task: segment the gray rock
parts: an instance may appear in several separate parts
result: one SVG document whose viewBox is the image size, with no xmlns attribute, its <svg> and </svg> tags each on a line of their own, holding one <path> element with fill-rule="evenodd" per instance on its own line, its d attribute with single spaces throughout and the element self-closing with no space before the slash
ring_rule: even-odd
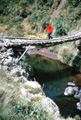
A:
<svg viewBox="0 0 81 120">
<path fill-rule="evenodd" d="M 68 85 L 73 86 L 77 85 L 76 84 L 72 82 L 68 82 Z"/>
<path fill-rule="evenodd" d="M 7 49 L 3 46 L 0 50 L 1 52 L 5 52 Z"/>
<path fill-rule="evenodd" d="M 9 58 L 4 60 L 4 65 L 10 65 L 8 66 L 13 65 L 13 58 L 10 56 L 7 57 Z"/>
<path fill-rule="evenodd" d="M 51 101 L 51 99 L 47 97 L 43 97 L 41 101 L 42 106 L 47 109 L 45 110 L 49 113 L 51 113 L 55 115 L 53 116 L 59 117 L 60 116 L 59 109 L 55 102 L 54 103 L 52 99 Z"/>
<path fill-rule="evenodd" d="M 64 92 L 64 95 L 68 96 L 69 95 L 73 95 L 74 93 L 74 88 L 72 87 L 67 87 Z"/>
<path fill-rule="evenodd" d="M 24 83 L 24 85 L 30 88 L 35 89 L 41 89 L 41 87 L 39 83 L 35 81 L 28 81 Z"/>
<path fill-rule="evenodd" d="M 81 103 L 79 101 L 77 104 L 77 109 L 81 111 Z"/>
<path fill-rule="evenodd" d="M 76 99 L 80 99 L 81 97 L 81 89 L 76 91 L 74 96 Z"/>
</svg>

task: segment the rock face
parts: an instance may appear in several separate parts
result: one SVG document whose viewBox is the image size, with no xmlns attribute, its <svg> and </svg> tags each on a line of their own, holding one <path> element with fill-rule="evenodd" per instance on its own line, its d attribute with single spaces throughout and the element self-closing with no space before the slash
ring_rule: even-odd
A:
<svg viewBox="0 0 81 120">
<path fill-rule="evenodd" d="M 59 115 L 59 110 L 57 106 L 51 99 L 47 97 L 43 97 L 41 101 L 43 107 L 46 108 L 46 109 L 48 113 L 50 109 L 50 113 L 55 114 L 53 115 L 57 117 L 61 115 Z"/>
<path fill-rule="evenodd" d="M 18 93 L 19 99 L 24 99 L 24 101 L 28 101 L 32 102 L 31 101 L 40 103 L 45 109 L 46 107 L 46 111 L 52 114 L 52 115 L 59 116 L 60 116 L 59 109 L 57 106 L 50 98 L 46 97 L 39 83 L 35 81 L 28 81 L 29 72 L 28 74 L 24 68 L 22 68 L 21 63 L 21 62 L 17 64 L 15 61 L 16 61 L 19 59 L 15 57 L 14 54 L 13 49 L 11 48 L 9 49 L 5 48 L 1 48 L 0 51 L 0 70 L 3 69 L 5 71 L 6 75 L 8 78 L 8 83 L 10 83 L 8 87 L 12 89 L 14 89 L 18 84 L 18 88 L 17 88 L 19 95 Z M 16 84 L 16 86 L 13 85 Z M 25 77 L 24 75 L 25 73 Z"/>
</svg>

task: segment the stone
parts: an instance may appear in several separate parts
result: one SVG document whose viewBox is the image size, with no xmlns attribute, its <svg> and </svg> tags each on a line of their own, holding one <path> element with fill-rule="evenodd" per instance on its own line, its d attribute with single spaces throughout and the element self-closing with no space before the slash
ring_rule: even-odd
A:
<svg viewBox="0 0 81 120">
<path fill-rule="evenodd" d="M 79 101 L 77 104 L 77 109 L 81 111 L 81 103 Z"/>
<path fill-rule="evenodd" d="M 76 84 L 72 82 L 68 82 L 68 85 L 73 86 L 77 85 Z"/>
<path fill-rule="evenodd" d="M 81 97 L 81 88 L 79 91 L 79 95 L 78 93 L 80 99 Z"/>
<path fill-rule="evenodd" d="M 79 90 L 77 90 L 74 95 L 74 98 L 79 99 L 79 94 L 78 96 Z"/>
<path fill-rule="evenodd" d="M 69 95 L 73 95 L 74 94 L 74 90 L 73 87 L 67 87 L 64 92 L 64 95 L 68 96 Z"/>
<path fill-rule="evenodd" d="M 4 46 L 3 46 L 1 50 L 0 51 L 3 52 L 7 50 Z"/>
<path fill-rule="evenodd" d="M 13 55 L 13 49 L 11 48 L 7 50 L 7 56 L 12 55 Z"/>
<path fill-rule="evenodd" d="M 51 101 L 51 99 L 47 97 L 43 97 L 41 101 L 42 106 L 45 108 L 48 113 L 53 114 L 55 115 L 53 116 L 58 116 L 56 117 L 60 116 L 59 109 L 55 102 L 54 103 L 52 99 Z"/>
<path fill-rule="evenodd" d="M 74 88 L 73 86 L 74 91 L 77 91 L 79 89 L 76 85 Z"/>
<path fill-rule="evenodd" d="M 34 81 L 28 81 L 24 83 L 25 85 L 26 86 L 27 86 L 34 89 L 41 89 L 41 86 L 38 82 Z"/>
<path fill-rule="evenodd" d="M 76 91 L 74 96 L 76 99 L 80 99 L 81 97 L 81 89 Z"/>
<path fill-rule="evenodd" d="M 4 65 L 13 65 L 13 61 L 12 57 L 9 56 L 6 60 L 5 58 Z"/>
<path fill-rule="evenodd" d="M 37 94 L 41 92 L 42 92 L 42 88 L 41 88 L 40 84 L 37 83 L 39 82 L 33 81 L 28 81 L 24 83 L 24 87 L 27 88 L 30 93 Z"/>
</svg>

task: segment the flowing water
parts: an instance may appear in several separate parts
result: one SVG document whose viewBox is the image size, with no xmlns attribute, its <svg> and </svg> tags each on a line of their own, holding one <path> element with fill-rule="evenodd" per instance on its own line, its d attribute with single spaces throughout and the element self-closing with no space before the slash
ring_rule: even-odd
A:
<svg viewBox="0 0 81 120">
<path fill-rule="evenodd" d="M 70 117 L 74 117 L 76 115 L 81 115 L 81 112 L 76 109 L 76 103 L 79 101 L 77 100 L 72 96 L 67 97 L 63 94 L 66 87 L 67 87 L 67 83 L 73 81 L 71 82 L 76 81 L 76 73 L 72 70 L 74 69 L 70 67 L 61 63 L 60 61 L 56 61 L 39 55 L 30 55 L 30 58 L 31 64 L 34 70 L 34 76 L 38 82 L 42 85 L 44 91 L 47 97 L 49 97 L 53 100 L 55 101 L 58 106 L 60 110 L 61 115 L 65 117 L 72 116 Z"/>
</svg>

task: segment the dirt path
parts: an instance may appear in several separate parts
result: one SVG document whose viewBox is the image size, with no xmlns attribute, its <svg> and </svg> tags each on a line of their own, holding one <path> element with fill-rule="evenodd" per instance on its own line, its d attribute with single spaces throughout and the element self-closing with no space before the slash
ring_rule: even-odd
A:
<svg viewBox="0 0 81 120">
<path fill-rule="evenodd" d="M 57 54 L 49 51 L 45 48 L 38 50 L 32 50 L 30 54 L 38 54 L 52 59 L 57 60 L 58 60 Z"/>
</svg>

